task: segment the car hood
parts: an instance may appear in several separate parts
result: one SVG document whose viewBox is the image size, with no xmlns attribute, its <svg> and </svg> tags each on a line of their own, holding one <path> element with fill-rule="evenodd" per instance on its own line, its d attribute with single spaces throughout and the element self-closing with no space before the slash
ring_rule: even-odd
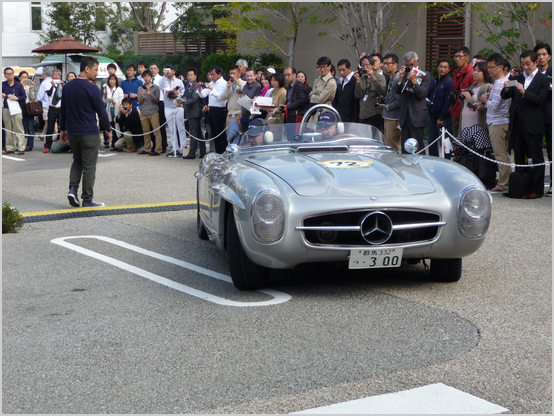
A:
<svg viewBox="0 0 554 416">
<path fill-rule="evenodd" d="M 377 153 L 371 154 L 333 153 L 322 153 L 274 155 L 258 155 L 254 158 L 247 158 L 248 162 L 270 171 L 285 181 L 300 195 L 310 197 L 360 197 L 383 196 L 399 196 L 432 193 L 436 189 L 415 161 L 414 156 L 401 155 L 394 153 Z"/>
</svg>

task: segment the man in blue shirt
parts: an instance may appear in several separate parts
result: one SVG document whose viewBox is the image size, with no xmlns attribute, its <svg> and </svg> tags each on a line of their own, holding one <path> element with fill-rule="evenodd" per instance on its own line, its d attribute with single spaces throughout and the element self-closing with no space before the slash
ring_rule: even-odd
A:
<svg viewBox="0 0 554 416">
<path fill-rule="evenodd" d="M 67 196 L 71 206 L 79 207 L 80 203 L 77 194 L 77 190 L 82 179 L 83 184 L 81 197 L 83 201 L 81 207 L 101 207 L 105 204 L 93 201 L 93 191 L 99 147 L 99 132 L 97 122 L 97 116 L 102 130 L 106 131 L 110 142 L 112 138 L 112 131 L 101 93 L 95 82 L 98 72 L 99 61 L 92 57 L 83 57 L 80 66 L 80 76 L 65 86 L 59 117 L 61 135 L 60 139 L 64 144 L 69 140 L 73 156 L 73 161 L 70 171 L 69 192 Z"/>
<path fill-rule="evenodd" d="M 15 149 L 14 145 L 15 141 L 15 133 L 17 133 L 19 148 L 19 155 L 24 155 L 27 140 L 24 132 L 21 109 L 19 105 L 19 100 L 26 100 L 26 95 L 25 90 L 21 83 L 15 81 L 14 70 L 10 67 L 4 68 L 4 74 L 6 81 L 2 82 L 2 94 L 3 102 L 2 115 L 5 128 L 8 130 L 6 134 L 6 149 L 2 154 L 13 154 Z M 12 109 L 10 111 L 10 105 L 12 105 Z"/>
<path fill-rule="evenodd" d="M 136 77 L 136 73 L 137 71 L 134 64 L 127 65 L 127 79 L 121 82 L 121 87 L 124 93 L 124 97 L 127 97 L 131 99 L 133 104 L 133 109 L 135 109 L 139 106 L 137 96 L 138 98 L 138 88 L 143 85 L 143 82 Z"/>
</svg>

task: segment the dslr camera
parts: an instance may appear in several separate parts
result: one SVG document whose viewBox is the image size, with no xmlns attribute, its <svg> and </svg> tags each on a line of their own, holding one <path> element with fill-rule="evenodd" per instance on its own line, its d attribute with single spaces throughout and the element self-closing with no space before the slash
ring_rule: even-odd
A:
<svg viewBox="0 0 554 416">
<path fill-rule="evenodd" d="M 384 96 L 379 96 L 381 97 L 377 97 L 376 102 L 375 100 L 374 106 L 376 106 L 376 107 L 380 104 L 386 104 L 386 100 Z"/>
</svg>

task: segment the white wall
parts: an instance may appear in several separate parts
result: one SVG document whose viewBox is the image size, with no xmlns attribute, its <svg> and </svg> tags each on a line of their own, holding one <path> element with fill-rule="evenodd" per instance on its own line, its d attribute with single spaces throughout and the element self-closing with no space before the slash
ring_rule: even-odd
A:
<svg viewBox="0 0 554 416">
<path fill-rule="evenodd" d="M 2 2 L 2 66 L 13 65 L 22 65 L 39 62 L 39 59 L 32 54 L 31 50 L 37 47 L 38 38 L 38 34 L 31 31 L 31 2 Z"/>
</svg>

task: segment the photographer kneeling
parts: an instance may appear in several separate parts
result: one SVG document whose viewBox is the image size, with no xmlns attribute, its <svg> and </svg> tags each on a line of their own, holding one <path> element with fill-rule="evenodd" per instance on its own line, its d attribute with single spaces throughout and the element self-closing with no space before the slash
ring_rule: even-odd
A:
<svg viewBox="0 0 554 416">
<path fill-rule="evenodd" d="M 143 133 L 141 120 L 137 110 L 132 108 L 132 100 L 127 97 L 122 100 L 119 113 L 116 117 L 115 121 L 121 126 L 121 131 L 124 132 L 122 137 L 115 143 L 115 147 L 110 150 L 115 151 L 124 151 L 126 148 L 128 153 L 137 152 L 139 146 L 143 139 L 142 136 Z"/>
</svg>

